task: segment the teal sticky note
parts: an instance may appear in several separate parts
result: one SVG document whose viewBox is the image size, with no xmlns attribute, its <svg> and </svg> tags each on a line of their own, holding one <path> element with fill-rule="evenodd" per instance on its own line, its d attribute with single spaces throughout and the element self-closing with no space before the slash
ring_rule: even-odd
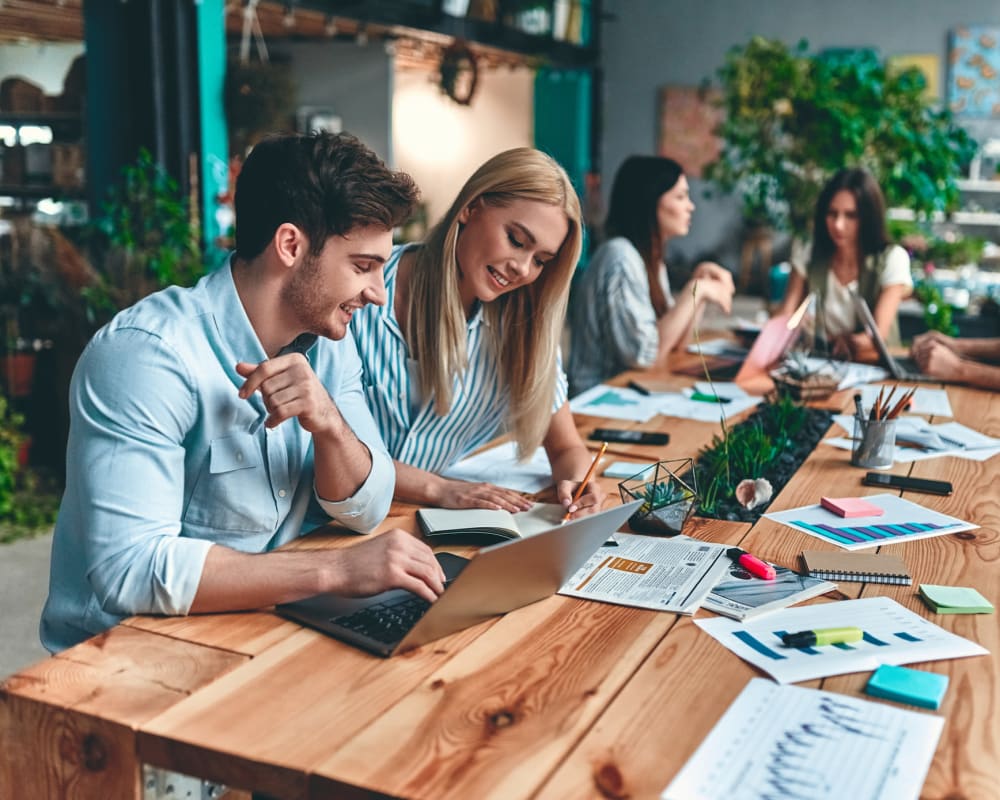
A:
<svg viewBox="0 0 1000 800">
<path fill-rule="evenodd" d="M 919 588 L 919 594 L 933 611 L 943 614 L 953 613 L 958 614 L 992 613 L 994 609 L 993 605 L 974 588 L 921 584 Z"/>
<path fill-rule="evenodd" d="M 949 678 L 945 675 L 897 666 L 882 665 L 873 673 L 865 689 L 866 693 L 873 696 L 936 710 L 939 708 L 949 683 Z"/>
</svg>

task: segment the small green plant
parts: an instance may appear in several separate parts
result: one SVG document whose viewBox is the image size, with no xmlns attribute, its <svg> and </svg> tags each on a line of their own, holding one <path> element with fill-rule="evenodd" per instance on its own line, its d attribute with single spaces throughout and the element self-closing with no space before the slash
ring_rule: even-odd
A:
<svg viewBox="0 0 1000 800">
<path fill-rule="evenodd" d="M 693 496 L 693 492 L 686 486 L 671 481 L 669 482 L 650 482 L 639 490 L 637 499 L 641 499 L 645 501 L 640 509 L 640 513 L 646 513 L 689 498 Z"/>
<path fill-rule="evenodd" d="M 38 476 L 31 470 L 20 465 L 20 454 L 26 438 L 22 431 L 23 417 L 11 409 L 6 398 L 0 394 L 0 544 L 31 536 L 49 529 L 55 519 L 58 508 L 58 500 L 55 494 L 44 491 Z"/>
</svg>

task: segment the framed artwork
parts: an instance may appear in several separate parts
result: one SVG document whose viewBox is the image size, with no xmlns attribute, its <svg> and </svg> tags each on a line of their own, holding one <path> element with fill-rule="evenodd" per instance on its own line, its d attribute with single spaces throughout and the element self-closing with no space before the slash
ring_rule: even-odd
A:
<svg viewBox="0 0 1000 800">
<path fill-rule="evenodd" d="M 951 111 L 957 115 L 975 117 L 1000 117 L 1000 42 L 1000 27 L 970 26 L 954 29 L 950 35 L 948 93 L 948 105 Z"/>
<path fill-rule="evenodd" d="M 901 54 L 887 57 L 887 70 L 891 73 L 897 73 L 908 69 L 915 68 L 923 74 L 926 83 L 925 96 L 927 100 L 935 101 L 941 99 L 941 82 L 940 78 L 941 60 L 937 54 Z"/>
<path fill-rule="evenodd" d="M 715 88 L 669 85 L 660 89 L 660 102 L 658 148 L 658 155 L 669 157 L 680 163 L 687 175 L 696 178 L 701 177 L 705 167 L 718 159 L 722 148 L 722 141 L 715 133 L 725 114 L 720 104 L 722 92 Z"/>
</svg>

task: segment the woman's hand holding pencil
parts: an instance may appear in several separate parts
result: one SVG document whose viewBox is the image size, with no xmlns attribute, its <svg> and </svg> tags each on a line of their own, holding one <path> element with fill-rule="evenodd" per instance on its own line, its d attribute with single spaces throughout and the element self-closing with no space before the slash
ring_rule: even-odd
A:
<svg viewBox="0 0 1000 800">
<path fill-rule="evenodd" d="M 596 467 L 607 449 L 606 441 L 594 458 L 584 478 L 576 487 L 575 493 L 570 496 L 573 485 L 573 481 L 561 481 L 558 488 L 558 494 L 566 510 L 562 523 L 567 521 L 576 513 L 585 509 L 585 513 L 592 513 L 599 510 L 604 493 L 596 482 L 592 482 Z"/>
</svg>

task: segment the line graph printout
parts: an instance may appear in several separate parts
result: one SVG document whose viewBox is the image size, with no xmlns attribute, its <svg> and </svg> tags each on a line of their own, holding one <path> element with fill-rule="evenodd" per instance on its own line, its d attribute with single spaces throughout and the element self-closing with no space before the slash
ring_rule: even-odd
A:
<svg viewBox="0 0 1000 800">
<path fill-rule="evenodd" d="M 723 617 L 695 619 L 695 624 L 735 654 L 767 673 L 780 683 L 791 683 L 842 674 L 874 670 L 881 664 L 899 665 L 988 654 L 986 649 L 974 642 L 951 633 L 907 609 L 888 597 L 871 597 L 781 610 L 743 624 Z M 780 639 L 784 633 L 839 627 L 856 627 L 864 631 L 861 642 L 797 648 L 785 646 Z"/>
<path fill-rule="evenodd" d="M 778 685 L 760 678 L 751 680 L 664 792 L 660 800 L 894 800 L 914 800 L 918 798 L 943 727 L 944 718 L 814 689 Z"/>
<path fill-rule="evenodd" d="M 849 522 L 818 504 L 764 514 L 768 518 L 848 550 L 879 546 L 973 529 L 980 526 L 938 512 L 893 494 L 868 495 L 864 499 L 883 509 L 883 515 L 852 518 Z"/>
</svg>

